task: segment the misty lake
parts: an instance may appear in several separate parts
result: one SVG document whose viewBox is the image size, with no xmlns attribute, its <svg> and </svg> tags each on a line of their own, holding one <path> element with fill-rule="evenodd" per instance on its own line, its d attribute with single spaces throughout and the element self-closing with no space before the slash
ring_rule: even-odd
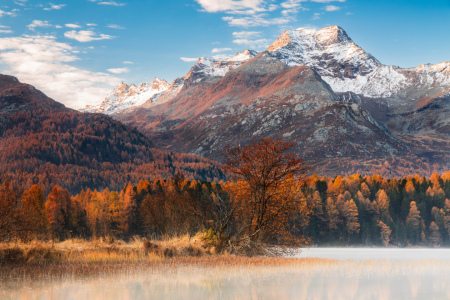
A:
<svg viewBox="0 0 450 300">
<path fill-rule="evenodd" d="M 69 278 L 65 280 L 48 281 L 24 285 L 18 284 L 0 284 L 0 299 L 220 299 L 334 299 L 450 299 L 450 249 L 411 249 L 381 248 L 311 248 L 303 250 L 297 257 L 310 258 L 311 262 L 302 268 L 285 266 L 229 266 L 223 269 L 203 267 L 172 267 L 167 271 L 95 277 L 83 280 Z M 315 262 L 314 258 L 332 259 Z"/>
</svg>

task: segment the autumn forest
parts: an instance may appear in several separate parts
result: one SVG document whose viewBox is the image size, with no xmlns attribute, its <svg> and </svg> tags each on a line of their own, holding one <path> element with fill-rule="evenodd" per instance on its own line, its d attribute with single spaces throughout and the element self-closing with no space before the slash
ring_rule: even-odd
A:
<svg viewBox="0 0 450 300">
<path fill-rule="evenodd" d="M 0 197 L 0 225 L 1 239 L 6 240 L 15 237 L 26 240 L 36 238 L 49 238 L 64 239 L 72 237 L 88 238 L 103 237 L 129 238 L 135 235 L 148 236 L 177 235 L 205 230 L 220 231 L 220 219 L 226 217 L 222 209 L 232 204 L 232 199 L 236 189 L 236 183 L 222 181 L 218 183 L 185 179 L 178 175 L 169 180 L 141 180 L 135 185 L 128 183 L 121 190 L 113 191 L 106 189 L 100 191 L 88 189 L 72 196 L 65 188 L 56 186 L 46 195 L 40 185 L 33 185 L 26 190 L 20 179 L 5 175 L 1 178 Z M 311 213 L 296 216 L 289 220 L 289 229 L 296 237 L 310 237 L 309 243 L 324 245 L 393 245 L 397 246 L 420 245 L 450 245 L 450 171 L 441 176 L 435 173 L 429 178 L 410 175 L 400 179 L 394 178 L 387 179 L 377 175 L 361 177 L 358 173 L 344 178 L 340 176 L 333 178 L 312 176 L 299 186 L 299 195 L 311 208 Z"/>
</svg>

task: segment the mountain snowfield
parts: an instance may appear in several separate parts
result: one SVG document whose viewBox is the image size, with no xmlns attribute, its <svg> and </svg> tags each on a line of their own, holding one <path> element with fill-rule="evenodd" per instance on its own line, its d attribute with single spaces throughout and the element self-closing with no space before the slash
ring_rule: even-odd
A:
<svg viewBox="0 0 450 300">
<path fill-rule="evenodd" d="M 404 68 L 384 65 L 354 42 L 340 26 L 330 26 L 319 30 L 300 28 L 283 32 L 266 51 L 289 66 L 300 66 L 304 65 L 312 68 L 330 85 L 334 92 L 339 93 L 350 92 L 370 98 L 392 98 L 413 99 L 418 97 L 417 92 L 412 90 L 437 89 L 446 90 L 450 85 L 450 62 L 445 62 L 433 65 L 427 64 L 414 68 Z M 228 72 L 237 68 L 256 56 L 258 52 L 251 50 L 245 50 L 232 57 L 224 59 L 213 57 L 201 57 L 186 75 L 176 79 L 170 85 L 163 80 L 156 79 L 150 84 L 143 83 L 139 86 L 120 84 L 110 93 L 99 106 L 88 106 L 81 111 L 115 114 L 135 108 L 144 104 L 148 107 L 154 104 L 173 99 L 187 83 L 195 84 L 205 80 L 224 77 Z"/>
</svg>

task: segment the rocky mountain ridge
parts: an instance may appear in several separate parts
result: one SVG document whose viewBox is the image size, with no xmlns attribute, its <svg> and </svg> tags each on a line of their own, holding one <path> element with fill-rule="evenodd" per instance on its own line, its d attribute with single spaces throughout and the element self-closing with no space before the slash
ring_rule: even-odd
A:
<svg viewBox="0 0 450 300">
<path fill-rule="evenodd" d="M 259 137 L 282 137 L 297 144 L 296 151 L 306 159 L 317 170 L 330 175 L 354 171 L 371 173 L 378 172 L 387 176 L 400 175 L 410 169 L 419 169 L 425 174 L 441 168 L 450 168 L 448 161 L 450 146 L 450 106 L 449 63 L 426 65 L 408 69 L 384 65 L 354 42 L 343 29 L 336 25 L 317 30 L 301 28 L 284 32 L 266 51 L 259 53 L 248 51 L 241 59 L 218 61 L 201 57 L 188 74 L 175 80 L 169 89 L 162 93 L 157 102 L 148 101 L 142 105 L 115 114 L 114 118 L 137 128 L 155 141 L 159 145 L 169 150 L 193 153 L 220 161 L 224 145 L 242 144 Z"/>
</svg>

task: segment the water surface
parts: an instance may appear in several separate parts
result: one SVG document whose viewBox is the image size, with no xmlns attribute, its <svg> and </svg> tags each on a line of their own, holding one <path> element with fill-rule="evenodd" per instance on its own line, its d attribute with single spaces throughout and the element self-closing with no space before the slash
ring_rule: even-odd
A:
<svg viewBox="0 0 450 300">
<path fill-rule="evenodd" d="M 110 299 L 275 299 L 336 299 L 450 299 L 450 249 L 389 249 L 367 248 L 363 249 L 353 248 L 311 248 L 301 252 L 297 257 L 329 258 L 333 260 L 307 264 L 303 267 L 278 266 L 257 266 L 249 267 L 231 266 L 221 269 L 214 267 L 176 267 L 164 272 L 145 272 L 129 275 L 102 276 L 83 280 L 71 279 L 36 283 L 31 285 L 0 286 L 0 299 L 93 299 L 97 300 Z"/>
</svg>

